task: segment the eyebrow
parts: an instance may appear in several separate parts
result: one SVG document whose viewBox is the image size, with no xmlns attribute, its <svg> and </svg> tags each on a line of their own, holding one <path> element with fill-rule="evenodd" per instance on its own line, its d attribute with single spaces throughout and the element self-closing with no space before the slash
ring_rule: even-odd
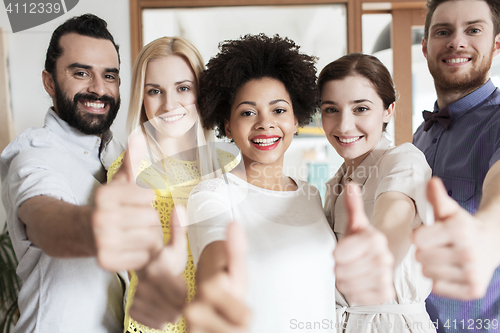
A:
<svg viewBox="0 0 500 333">
<path fill-rule="evenodd" d="M 73 63 L 68 66 L 69 69 L 78 68 L 90 70 L 94 69 L 93 68 L 93 67 L 89 65 L 78 63 Z M 120 71 L 116 68 L 105 68 L 105 72 L 110 73 L 114 73 L 118 74 L 119 72 Z"/>
<path fill-rule="evenodd" d="M 287 101 L 283 99 L 277 99 L 269 102 L 269 105 L 273 105 L 278 103 L 280 102 L 284 102 L 290 105 L 291 104 Z M 244 101 L 239 104 L 238 104 L 236 108 L 237 108 L 241 105 L 250 105 L 255 106 L 257 105 L 256 102 L 250 101 Z"/>
<path fill-rule="evenodd" d="M 371 100 L 367 99 L 359 99 L 349 102 L 352 104 L 357 104 L 361 103 L 368 102 L 372 104 L 374 103 Z M 335 105 L 337 104 L 333 101 L 321 101 L 321 105 L 326 104 L 331 105 Z"/>
<path fill-rule="evenodd" d="M 482 19 L 476 19 L 478 20 L 467 21 L 466 23 L 467 27 L 468 25 L 472 25 L 480 23 L 487 23 L 487 21 Z M 432 24 L 431 29 L 437 28 L 435 27 L 449 27 L 453 25 L 450 23 L 437 23 L 433 25 Z"/>
</svg>

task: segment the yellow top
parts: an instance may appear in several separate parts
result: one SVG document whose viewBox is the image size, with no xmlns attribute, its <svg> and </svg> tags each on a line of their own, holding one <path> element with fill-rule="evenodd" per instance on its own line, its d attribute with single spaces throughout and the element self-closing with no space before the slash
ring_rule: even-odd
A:
<svg viewBox="0 0 500 333">
<path fill-rule="evenodd" d="M 172 158 L 167 158 L 153 166 L 143 160 L 139 172 L 138 184 L 149 188 L 153 188 L 156 194 L 156 198 L 152 204 L 154 208 L 158 211 L 164 235 L 164 242 L 167 243 L 171 237 L 170 228 L 171 212 L 176 204 L 187 205 L 188 197 L 191 191 L 201 180 L 198 161 L 183 161 Z M 130 318 L 129 311 L 135 292 L 138 280 L 134 271 L 131 271 L 131 279 L 128 291 L 124 323 L 124 332 L 136 333 L 139 332 L 187 332 L 186 325 L 184 318 L 182 318 L 175 324 L 169 323 L 161 330 L 153 329 L 141 324 Z M 195 268 L 188 241 L 188 255 L 187 264 L 183 274 L 188 288 L 188 293 L 186 302 L 190 302 L 193 298 L 196 292 L 195 281 Z M 233 155 L 224 151 L 217 149 L 219 165 L 224 166 L 225 173 L 234 168 L 237 162 Z M 110 181 L 121 165 L 123 161 L 123 154 L 114 161 L 108 172 L 108 182 Z M 169 186 L 169 183 L 174 185 Z"/>
</svg>

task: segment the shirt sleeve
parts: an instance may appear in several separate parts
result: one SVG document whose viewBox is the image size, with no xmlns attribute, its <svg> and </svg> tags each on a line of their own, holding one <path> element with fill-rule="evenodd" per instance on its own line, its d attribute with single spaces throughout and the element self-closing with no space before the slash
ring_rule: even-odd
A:
<svg viewBox="0 0 500 333">
<path fill-rule="evenodd" d="M 77 199 L 74 195 L 67 181 L 47 160 L 37 157 L 29 157 L 35 155 L 30 153 L 30 150 L 27 150 L 6 162 L 2 162 L 2 199 L 6 212 L 9 231 L 13 240 L 19 240 L 19 242 L 13 242 L 18 259 L 22 257 L 32 242 L 28 240 L 25 227 L 18 217 L 18 209 L 25 201 L 36 196 L 49 196 L 73 204 L 77 204 Z"/>
<path fill-rule="evenodd" d="M 189 225 L 188 226 L 188 234 L 191 251 L 196 267 L 201 254 L 206 246 L 213 242 L 226 239 L 226 228 L 229 223 L 234 220 L 231 207 L 231 202 L 225 188 L 225 184 L 218 179 L 201 182 L 193 191 L 189 198 L 187 208 Z"/>
<path fill-rule="evenodd" d="M 426 190 L 427 182 L 431 179 L 432 172 L 426 161 L 425 157 L 422 152 L 411 144 L 407 143 L 393 149 L 384 156 L 379 164 L 380 181 L 375 194 L 375 200 L 382 193 L 393 191 L 400 192 L 408 196 L 414 201 L 417 211 L 418 217 L 414 221 L 411 228 L 416 228 L 422 223 L 429 225 L 433 223 L 433 219 L 432 208 L 426 198 Z"/>
</svg>

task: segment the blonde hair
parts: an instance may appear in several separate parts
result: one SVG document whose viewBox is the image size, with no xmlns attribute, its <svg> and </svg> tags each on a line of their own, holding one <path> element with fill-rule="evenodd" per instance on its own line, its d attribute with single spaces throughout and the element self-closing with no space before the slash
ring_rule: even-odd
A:
<svg viewBox="0 0 500 333">
<path fill-rule="evenodd" d="M 133 67 L 129 111 L 127 119 L 127 131 L 129 135 L 138 128 L 148 121 L 144 106 L 144 88 L 147 65 L 151 60 L 166 57 L 172 55 L 176 55 L 185 59 L 190 65 L 195 75 L 198 86 L 201 73 L 206 69 L 201 55 L 197 49 L 188 41 L 181 37 L 163 37 L 155 40 L 144 46 L 138 55 Z M 200 171 L 203 180 L 212 178 L 220 175 L 215 150 L 212 143 L 215 141 L 214 131 L 206 129 L 201 125 L 201 118 L 197 123 L 196 133 L 198 152 L 198 158 L 200 162 Z M 207 146 L 207 150 L 202 148 Z"/>
</svg>

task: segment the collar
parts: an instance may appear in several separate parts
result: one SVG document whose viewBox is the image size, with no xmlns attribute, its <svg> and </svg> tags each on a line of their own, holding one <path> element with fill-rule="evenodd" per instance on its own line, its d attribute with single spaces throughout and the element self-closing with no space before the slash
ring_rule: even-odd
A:
<svg viewBox="0 0 500 333">
<path fill-rule="evenodd" d="M 485 99 L 491 95 L 497 88 L 490 79 L 486 83 L 476 90 L 460 99 L 452 103 L 448 106 L 452 115 L 452 123 L 457 120 L 462 116 L 469 112 L 485 101 Z M 439 111 L 437 100 L 434 105 L 434 111 L 437 112 Z"/>
<path fill-rule="evenodd" d="M 72 143 L 83 148 L 88 151 L 93 151 L 97 145 L 99 148 L 101 144 L 101 138 L 96 135 L 89 135 L 85 134 L 78 130 L 72 127 L 66 122 L 59 117 L 55 111 L 50 107 L 45 118 L 45 123 L 44 127 L 47 128 L 59 136 Z M 102 136 L 103 147 L 103 152 L 111 140 L 113 136 L 111 131 L 107 130 Z"/>
<path fill-rule="evenodd" d="M 391 146 L 392 141 L 388 139 L 384 133 L 379 142 L 354 171 L 351 176 L 351 179 L 361 186 L 364 185 L 370 174 L 371 169 L 377 162 L 388 150 Z M 329 180 L 326 184 L 331 185 L 335 185 L 339 183 L 342 177 L 346 172 L 347 167 L 344 162 L 337 172 L 333 178 Z"/>
</svg>

